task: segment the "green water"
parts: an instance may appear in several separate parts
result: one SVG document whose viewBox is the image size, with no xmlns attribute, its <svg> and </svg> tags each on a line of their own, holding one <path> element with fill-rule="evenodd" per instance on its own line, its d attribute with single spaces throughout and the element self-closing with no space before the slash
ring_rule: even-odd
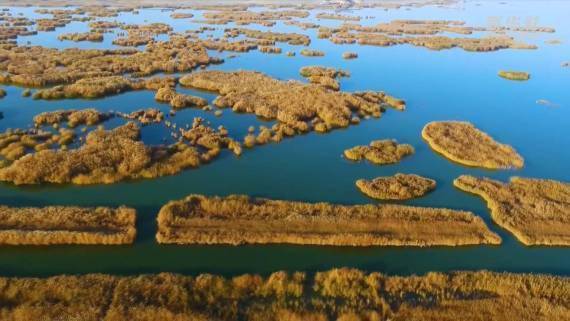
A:
<svg viewBox="0 0 570 321">
<path fill-rule="evenodd" d="M 570 92 L 568 88 L 570 69 L 560 67 L 561 62 L 570 60 L 570 2 L 514 1 L 501 4 L 494 2 L 469 2 L 449 8 L 430 7 L 387 11 L 372 9 L 347 13 L 376 16 L 361 23 L 368 24 L 395 19 L 464 19 L 468 25 L 484 25 L 498 17 L 504 24 L 517 16 L 520 22 L 538 19 L 538 24 L 557 28 L 554 34 L 513 34 L 520 39 L 539 45 L 539 50 L 506 50 L 488 53 L 469 53 L 458 49 L 439 51 L 407 46 L 385 48 L 353 45 L 338 46 L 316 38 L 316 30 L 306 31 L 279 23 L 272 30 L 308 33 L 313 41 L 310 47 L 327 52 L 323 58 L 247 53 L 210 68 L 226 70 L 258 70 L 281 79 L 300 79 L 299 67 L 316 64 L 347 69 L 353 75 L 340 81 L 343 91 L 384 90 L 407 101 L 406 112 L 388 110 L 380 119 L 364 121 L 360 125 L 322 135 L 313 133 L 248 150 L 238 159 L 226 151 L 210 164 L 169 177 L 93 186 L 47 186 L 17 187 L 7 184 L 0 185 L 0 204 L 19 206 L 65 205 L 108 206 L 128 205 L 138 209 L 138 238 L 133 246 L 94 246 L 0 247 L 0 275 L 40 276 L 67 273 L 103 272 L 121 274 L 153 273 L 166 271 L 190 274 L 208 272 L 228 275 L 249 272 L 267 273 L 277 270 L 316 270 L 346 266 L 397 274 L 421 273 L 434 270 L 487 269 L 499 271 L 538 272 L 570 275 L 570 253 L 568 249 L 553 247 L 525 247 L 492 222 L 483 200 L 453 188 L 452 182 L 458 175 L 469 174 L 505 180 L 514 175 L 570 181 Z M 503 245 L 450 248 L 354 248 L 276 245 L 268 246 L 163 246 L 155 243 L 156 215 L 163 204 L 191 193 L 212 195 L 245 194 L 280 199 L 358 204 L 377 202 L 362 195 L 354 186 L 354 180 L 394 174 L 400 172 L 418 174 L 436 179 L 439 187 L 432 194 L 405 204 L 469 210 L 484 218 L 488 225 L 503 238 Z M 419 136 L 422 127 L 432 120 L 468 120 L 500 141 L 514 146 L 525 157 L 525 168 L 514 171 L 491 171 L 469 168 L 453 163 L 432 152 Z M 95 107 L 104 110 L 130 111 L 141 108 L 156 107 L 168 112 L 168 106 L 154 102 L 152 91 L 131 92 L 98 100 L 37 101 L 21 97 L 22 88 L 5 86 L 9 95 L 0 101 L 0 109 L 4 114 L 0 129 L 31 126 L 33 114 L 54 109 Z M 341 157 L 343 149 L 382 138 L 394 138 L 415 147 L 416 153 L 396 165 L 384 166 L 349 162 Z M 250 125 L 270 124 L 249 115 L 237 115 L 226 109 L 219 119 L 211 113 L 188 109 L 177 113 L 171 120 L 179 124 L 189 123 L 196 116 L 204 117 L 216 126 L 223 124 L 236 139 L 245 135 Z M 87 30 L 85 23 L 72 23 L 55 31 L 22 38 L 18 42 L 54 47 L 111 48 L 112 35 L 107 34 L 104 42 L 95 44 L 57 41 L 58 33 Z M 200 25 L 169 18 L 170 13 L 146 8 L 138 14 L 122 13 L 117 20 L 133 23 L 168 22 L 177 31 L 196 28 Z M 527 82 L 507 81 L 496 76 L 498 69 L 528 70 L 533 77 Z M 142 128 L 145 142 L 159 144 L 169 131 L 161 124 Z M 360 58 L 348 61 L 340 57 L 343 51 L 356 51 Z M 34 16 L 33 8 L 12 8 L 13 12 Z M 284 51 L 300 51 L 301 46 L 280 45 Z M 214 95 L 180 88 L 212 100 Z M 552 106 L 537 105 L 538 98 L 552 101 Z M 549 39 L 562 39 L 561 45 L 544 44 Z M 104 124 L 108 128 L 121 124 L 118 119 Z M 339 21 L 318 21 L 322 24 L 337 25 Z M 315 10 L 307 21 L 314 21 Z M 224 57 L 230 53 L 211 53 Z"/>
</svg>

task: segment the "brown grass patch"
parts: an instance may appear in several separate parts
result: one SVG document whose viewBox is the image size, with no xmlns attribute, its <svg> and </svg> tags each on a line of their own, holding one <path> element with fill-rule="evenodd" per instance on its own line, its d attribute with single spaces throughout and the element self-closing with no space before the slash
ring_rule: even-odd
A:
<svg viewBox="0 0 570 321">
<path fill-rule="evenodd" d="M 103 207 L 91 208 L 53 206 L 38 208 L 27 207 L 23 208 L 15 208 L 0 206 L 0 244 L 7 245 L 41 245 L 64 244 L 133 244 L 136 234 L 135 224 L 136 210 L 124 207 L 120 207 L 116 209 Z"/>
<path fill-rule="evenodd" d="M 495 222 L 512 233 L 525 245 L 547 245 L 551 246 L 562 245 L 566 246 L 570 245 L 570 184 L 551 180 L 513 177 L 509 183 L 505 183 L 485 178 L 477 178 L 472 176 L 462 175 L 454 181 L 454 185 L 462 190 L 479 195 L 486 200 L 491 211 L 491 215 Z"/>
<path fill-rule="evenodd" d="M 130 320 L 145 321 L 204 321 L 208 320 L 229 321 L 239 320 L 250 321 L 406 321 L 414 320 L 432 321 L 478 321 L 482 320 L 505 321 L 570 321 L 568 293 L 570 286 L 570 280 L 566 277 L 543 275 L 500 273 L 483 271 L 475 272 L 430 273 L 420 276 L 388 276 L 377 272 L 367 273 L 359 270 L 343 268 L 320 272 L 314 274 L 277 272 L 266 277 L 248 274 L 228 278 L 204 273 L 193 277 L 167 273 L 126 277 L 95 274 L 79 276 L 58 276 L 47 278 L 0 278 L 0 315 L 3 320 L 23 321 L 44 319 L 49 320 L 116 321 Z"/>
<path fill-rule="evenodd" d="M 248 71 L 231 72 L 215 71 L 203 71 L 184 76 L 179 81 L 182 85 L 199 89 L 213 91 L 219 94 L 213 103 L 219 107 L 231 107 L 235 112 L 253 113 L 260 117 L 267 119 L 277 119 L 279 122 L 274 131 L 284 131 L 283 136 L 290 136 L 314 129 L 316 124 L 321 124 L 322 131 L 327 131 L 335 128 L 348 126 L 352 117 L 356 114 L 362 117 L 369 116 L 379 117 L 381 113 L 381 107 L 387 96 L 382 93 L 370 92 L 353 94 L 341 92 L 334 92 L 326 89 L 321 86 L 290 81 L 288 82 L 276 80 L 261 73 Z"/>
<path fill-rule="evenodd" d="M 0 180 L 20 184 L 61 183 L 87 184 L 104 183 L 111 183 L 126 179 L 156 177 L 166 175 L 171 175 L 189 167 L 197 167 L 200 163 L 200 152 L 193 147 L 182 144 L 177 144 L 169 146 L 146 146 L 139 139 L 139 129 L 133 122 L 109 131 L 99 129 L 91 132 L 87 135 L 86 142 L 78 148 L 66 150 L 42 150 L 18 159 L 8 166 L 0 169 Z"/>
<path fill-rule="evenodd" d="M 398 173 L 393 176 L 385 177 L 380 177 L 370 180 L 361 179 L 356 181 L 356 186 L 366 195 L 373 198 L 387 200 L 403 200 L 420 197 L 436 188 L 436 183 L 434 180 L 411 174 L 404 174 Z"/>
<path fill-rule="evenodd" d="M 60 34 L 58 37 L 59 41 L 68 40 L 76 42 L 83 41 L 97 42 L 101 42 L 105 39 L 102 33 L 94 32 L 86 32 L 84 33 L 70 33 Z"/>
<path fill-rule="evenodd" d="M 454 161 L 465 165 L 493 169 L 522 168 L 524 164 L 524 159 L 516 151 L 513 147 L 498 142 L 484 132 L 478 129 L 472 124 L 467 122 L 451 121 L 430 122 L 422 129 L 422 136 L 435 151 Z"/>
<path fill-rule="evenodd" d="M 153 90 L 168 86 L 175 86 L 176 79 L 169 77 L 156 77 L 143 80 L 134 80 L 121 76 L 112 76 L 108 77 L 87 78 L 81 79 L 74 83 L 69 85 L 61 85 L 46 89 L 36 91 L 33 97 L 35 99 L 55 99 L 78 98 L 99 98 L 111 95 L 115 95 L 123 92 L 135 90 L 144 90 L 142 89 Z"/>
<path fill-rule="evenodd" d="M 528 72 L 516 71 L 510 71 L 500 70 L 498 73 L 499 76 L 506 79 L 511 80 L 522 81 L 526 81 L 530 79 L 530 75 Z"/>
<path fill-rule="evenodd" d="M 385 139 L 387 140 L 380 140 L 372 141 L 369 146 L 360 145 L 351 148 L 344 151 L 344 155 L 348 160 L 359 161 L 365 159 L 375 164 L 381 165 L 398 163 L 405 157 L 414 153 L 414 148 L 408 144 L 398 144 L 396 140 Z"/>
<path fill-rule="evenodd" d="M 500 238 L 488 229 L 482 219 L 468 212 L 431 208 L 425 208 L 391 205 L 360 205 L 348 206 L 325 203 L 308 203 L 263 199 L 257 199 L 236 195 L 224 198 L 191 195 L 182 200 L 170 202 L 161 208 L 158 218 L 159 229 L 156 237 L 159 243 L 190 244 L 256 244 L 279 243 L 348 246 L 454 246 L 480 244 L 500 244 Z"/>
<path fill-rule="evenodd" d="M 49 125 L 60 124 L 66 121 L 69 127 L 75 127 L 79 125 L 86 125 L 90 126 L 95 125 L 110 119 L 113 115 L 110 113 L 101 112 L 93 108 L 87 108 L 89 109 L 77 110 L 60 110 L 48 112 L 44 112 L 35 116 L 34 121 L 34 126 Z"/>
</svg>

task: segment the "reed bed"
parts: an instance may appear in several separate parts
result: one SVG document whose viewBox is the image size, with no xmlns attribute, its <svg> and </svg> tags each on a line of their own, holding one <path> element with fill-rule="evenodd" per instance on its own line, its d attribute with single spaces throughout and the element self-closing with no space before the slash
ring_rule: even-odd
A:
<svg viewBox="0 0 570 321">
<path fill-rule="evenodd" d="M 501 238 L 489 230 L 482 219 L 469 212 L 444 209 L 389 205 L 338 205 L 327 203 L 310 203 L 252 198 L 241 195 L 234 195 L 223 198 L 198 195 L 191 195 L 182 200 L 169 202 L 161 208 L 157 219 L 159 228 L 156 237 L 159 243 L 174 244 L 258 244 L 281 243 L 313 245 L 356 246 L 453 246 L 483 244 L 500 244 Z"/>
</svg>

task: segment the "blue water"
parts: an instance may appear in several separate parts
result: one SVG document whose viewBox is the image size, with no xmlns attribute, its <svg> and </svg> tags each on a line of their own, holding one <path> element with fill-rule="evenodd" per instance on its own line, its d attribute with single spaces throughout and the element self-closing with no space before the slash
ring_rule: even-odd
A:
<svg viewBox="0 0 570 321">
<path fill-rule="evenodd" d="M 491 220 L 485 203 L 477 197 L 463 193 L 452 186 L 452 180 L 463 173 L 505 180 L 512 176 L 542 177 L 570 182 L 570 90 L 566 89 L 570 76 L 570 68 L 561 68 L 560 63 L 570 60 L 570 3 L 563 1 L 513 1 L 505 3 L 480 1 L 461 3 L 450 8 L 430 7 L 394 10 L 369 9 L 342 13 L 375 17 L 363 20 L 362 25 L 395 19 L 435 19 L 464 20 L 469 25 L 486 25 L 490 22 L 537 21 L 539 25 L 557 28 L 554 34 L 511 33 L 517 38 L 538 45 L 539 50 L 505 50 L 487 53 L 470 53 L 458 49 L 435 51 L 412 46 L 380 47 L 352 45 L 339 46 L 316 38 L 316 30 L 305 30 L 280 23 L 271 28 L 252 25 L 247 28 L 305 33 L 312 37 L 310 48 L 326 51 L 326 57 L 291 57 L 250 52 L 208 68 L 226 70 L 258 70 L 277 78 L 303 80 L 298 73 L 299 68 L 308 65 L 321 65 L 349 70 L 352 76 L 341 80 L 342 91 L 383 90 L 407 101 L 407 111 L 388 110 L 381 119 L 365 120 L 359 125 L 325 134 L 312 133 L 246 151 L 239 159 L 226 151 L 210 164 L 169 177 L 93 186 L 47 186 L 17 187 L 7 184 L 0 185 L 0 204 L 19 206 L 40 206 L 49 204 L 131 206 L 138 210 L 139 236 L 133 246 L 92 246 L 0 247 L 0 275 L 48 275 L 66 273 L 107 272 L 121 274 L 148 273 L 165 271 L 187 273 L 211 272 L 229 275 L 247 272 L 268 273 L 277 270 L 313 270 L 349 266 L 395 274 L 404 274 L 465 269 L 487 269 L 500 271 L 539 272 L 570 275 L 569 249 L 554 247 L 525 247 Z M 357 179 L 391 175 L 399 172 L 419 174 L 437 180 L 438 188 L 425 197 L 403 203 L 408 204 L 470 210 L 484 218 L 488 225 L 503 238 L 503 245 L 453 248 L 350 248 L 278 245 L 268 246 L 160 246 L 153 240 L 156 229 L 155 217 L 163 203 L 194 193 L 212 195 L 245 194 L 281 199 L 357 204 L 378 202 L 362 195 L 353 185 Z M 520 170 L 492 171 L 465 167 L 451 162 L 432 151 L 421 139 L 420 132 L 425 124 L 435 120 L 468 120 L 500 141 L 514 146 L 525 159 L 525 167 Z M 103 110 L 131 111 L 155 106 L 168 113 L 169 106 L 155 102 L 151 91 L 132 92 L 97 100 L 39 101 L 21 97 L 22 87 L 4 86 L 8 95 L 0 101 L 0 109 L 4 114 L 0 129 L 31 126 L 33 115 L 48 110 L 94 107 Z M 345 148 L 383 138 L 392 138 L 415 147 L 416 153 L 396 165 L 382 166 L 347 161 L 340 156 Z M 251 115 L 235 114 L 226 109 L 220 118 L 210 112 L 188 109 L 176 113 L 170 120 L 179 124 L 189 123 L 196 116 L 204 117 L 215 126 L 223 124 L 234 138 L 243 138 L 249 126 L 272 125 Z M 40 32 L 37 36 L 19 37 L 18 42 L 52 47 L 111 48 L 114 34 L 105 34 L 105 41 L 99 43 L 58 41 L 59 33 L 88 31 L 86 24 L 75 22 L 53 32 Z M 119 17 L 100 19 L 137 23 L 168 22 L 177 32 L 200 27 L 189 19 L 174 20 L 159 9 L 143 9 L 139 14 L 121 13 Z M 170 131 L 159 124 L 143 128 L 143 141 L 158 145 Z M 529 82 L 511 82 L 496 76 L 498 69 L 524 70 L 532 74 Z M 344 51 L 356 51 L 360 58 L 346 61 L 340 57 Z M 209 93 L 178 89 L 213 100 L 215 96 Z M 304 47 L 279 44 L 283 51 L 299 51 Z M 12 8 L 32 17 L 34 8 Z M 561 45 L 545 44 L 550 38 L 563 40 Z M 551 100 L 552 106 L 535 104 L 538 99 Z M 316 23 L 333 26 L 341 22 L 321 20 Z M 220 35 L 229 24 L 207 34 Z M 118 119 L 104 125 L 109 128 L 120 124 Z M 317 10 L 305 21 L 314 21 Z M 233 53 L 211 53 L 223 57 Z M 201 18 L 200 11 L 193 11 L 197 19 Z"/>
</svg>

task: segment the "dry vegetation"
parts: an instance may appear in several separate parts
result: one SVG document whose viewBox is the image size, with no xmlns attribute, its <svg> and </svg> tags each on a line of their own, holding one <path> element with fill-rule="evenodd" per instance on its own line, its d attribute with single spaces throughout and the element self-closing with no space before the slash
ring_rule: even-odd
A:
<svg viewBox="0 0 570 321">
<path fill-rule="evenodd" d="M 403 158 L 414 153 L 414 149 L 411 145 L 405 144 L 398 144 L 396 140 L 380 140 L 372 141 L 368 146 L 362 145 L 353 147 L 344 151 L 344 155 L 348 160 L 359 161 L 365 159 L 375 164 L 383 165 L 386 164 L 392 164 L 400 162 Z"/>
<path fill-rule="evenodd" d="M 300 51 L 300 54 L 304 56 L 311 57 L 320 57 L 325 56 L 325 54 L 324 52 L 319 50 L 307 49 L 305 48 Z"/>
<path fill-rule="evenodd" d="M 317 20 L 318 19 L 333 20 L 352 21 L 357 21 L 361 20 L 361 17 L 357 16 L 353 16 L 337 14 L 324 13 L 320 13 L 316 15 Z"/>
<path fill-rule="evenodd" d="M 273 44 L 273 42 L 283 42 L 287 43 L 291 45 L 310 45 L 310 37 L 306 35 L 302 34 L 292 33 L 283 33 L 266 31 L 262 31 L 253 29 L 239 28 L 225 29 L 225 36 L 229 38 L 237 37 L 241 35 L 258 41 L 261 40 L 270 41 L 270 43 L 266 43 L 266 45 Z"/>
<path fill-rule="evenodd" d="M 381 113 L 381 106 L 387 102 L 388 96 L 383 93 L 369 92 L 349 94 L 349 93 L 331 91 L 319 85 L 280 81 L 267 76 L 261 73 L 248 71 L 229 72 L 217 71 L 203 71 L 184 76 L 179 81 L 181 85 L 215 92 L 220 95 L 214 100 L 213 104 L 220 108 L 231 107 L 235 112 L 253 113 L 260 117 L 267 119 L 277 119 L 278 123 L 272 128 L 275 142 L 284 137 L 315 130 L 323 132 L 336 128 L 349 126 L 352 118 L 370 116 L 379 117 Z"/>
<path fill-rule="evenodd" d="M 51 88 L 38 90 L 33 96 L 34 99 L 58 99 L 81 98 L 86 98 L 91 99 L 114 95 L 128 91 L 137 90 L 156 90 L 165 87 L 176 85 L 176 80 L 171 77 L 156 77 L 140 80 L 134 80 L 121 76 L 109 76 L 107 77 L 87 78 L 81 79 L 70 85 L 59 85 Z"/>
<path fill-rule="evenodd" d="M 93 108 L 78 110 L 60 110 L 49 112 L 44 112 L 35 116 L 34 119 L 34 125 L 36 126 L 60 124 L 67 121 L 68 126 L 72 128 L 81 125 L 87 125 L 89 126 L 96 125 L 109 119 L 114 115 L 110 113 L 101 112 Z"/>
<path fill-rule="evenodd" d="M 342 55 L 343 59 L 354 59 L 358 58 L 358 54 L 355 52 L 344 52 Z"/>
<path fill-rule="evenodd" d="M 14 84 L 30 87 L 34 87 L 73 83 L 84 78 L 96 78 L 114 76 L 123 76 L 127 73 L 136 76 L 147 76 L 160 72 L 171 73 L 188 71 L 213 63 L 220 63 L 220 59 L 208 56 L 207 49 L 199 43 L 179 37 L 172 37 L 168 42 L 155 42 L 147 46 L 143 52 L 133 49 L 109 50 L 53 49 L 36 46 L 30 47 L 11 45 L 0 46 L 0 83 Z"/>
<path fill-rule="evenodd" d="M 103 207 L 91 208 L 53 206 L 33 208 L 29 207 L 21 208 L 12 208 L 0 205 L 0 245 L 40 245 L 63 244 L 128 244 L 133 243 L 136 235 L 135 223 L 136 213 L 134 209 L 123 207 L 115 209 Z"/>
<path fill-rule="evenodd" d="M 314 84 L 318 84 L 328 89 L 334 90 L 336 91 L 340 90 L 340 85 L 337 80 L 338 78 L 345 77 L 349 77 L 350 73 L 343 70 L 319 66 L 307 66 L 301 68 L 300 71 L 301 76 L 307 78 L 309 82 Z"/>
<path fill-rule="evenodd" d="M 174 88 L 170 86 L 166 86 L 161 88 L 157 91 L 155 96 L 155 100 L 162 102 L 169 103 L 172 108 L 176 109 L 180 109 L 190 107 L 196 107 L 200 108 L 204 107 L 208 105 L 208 101 L 203 98 L 195 96 L 182 94 L 176 92 Z"/>
<path fill-rule="evenodd" d="M 468 122 L 448 121 L 444 122 L 432 122 L 426 125 L 422 131 L 422 136 L 428 143 L 432 149 L 453 161 L 470 166 L 494 169 L 517 168 L 522 168 L 524 164 L 524 160 L 511 146 L 499 143 L 487 134 Z"/>
<path fill-rule="evenodd" d="M 491 215 L 495 222 L 511 232 L 525 245 L 545 245 L 554 246 L 559 245 L 570 246 L 570 184 L 551 180 L 513 177 L 509 183 L 505 183 L 485 178 L 479 178 L 463 175 L 454 181 L 455 186 L 465 191 L 479 195 L 486 200 L 491 211 Z"/>
<path fill-rule="evenodd" d="M 111 183 L 130 178 L 155 177 L 174 174 L 188 167 L 197 167 L 200 163 L 200 152 L 194 148 L 183 144 L 177 144 L 170 146 L 146 146 L 139 139 L 139 129 L 133 122 L 109 131 L 100 129 L 90 132 L 87 136 L 85 143 L 76 149 L 54 151 L 48 149 L 29 154 L 22 157 L 0 170 L 0 180 L 20 184 L 61 183 L 87 184 L 104 183 Z"/>
<path fill-rule="evenodd" d="M 283 20 L 287 21 L 293 18 L 304 18 L 309 16 L 309 12 L 302 10 L 290 10 L 268 11 L 258 11 L 260 12 L 247 11 L 247 8 L 241 8 L 237 10 L 224 10 L 212 12 L 205 12 L 203 15 L 204 20 L 198 22 L 210 24 L 225 24 L 233 22 L 238 25 L 242 25 L 257 24 L 269 27 L 274 26 L 276 21 Z"/>
<path fill-rule="evenodd" d="M 94 32 L 87 32 L 83 33 L 72 33 L 60 34 L 58 37 L 59 40 L 68 40 L 77 42 L 79 41 L 83 41 L 100 42 L 104 40 L 104 37 L 102 33 Z"/>
<path fill-rule="evenodd" d="M 0 170 L 0 180 L 20 184 L 62 183 L 85 184 L 110 183 L 128 179 L 149 178 L 175 174 L 187 168 L 196 167 L 213 159 L 219 155 L 222 149 L 228 149 L 237 155 L 241 154 L 241 144 L 228 136 L 228 131 L 221 126 L 216 130 L 212 129 L 200 118 L 195 118 L 192 126 L 178 128 L 178 132 L 172 132 L 173 137 L 179 141 L 171 145 L 146 146 L 140 139 L 140 129 L 133 121 L 109 131 L 99 128 L 88 133 L 83 144 L 72 150 L 62 145 L 69 145 L 75 137 L 74 131 L 62 127 L 58 135 L 37 130 L 27 131 L 9 131 L 0 135 L 0 154 L 5 159 Z M 52 123 L 57 124 L 60 120 L 67 120 L 69 125 L 86 124 L 90 121 L 105 114 L 88 110 L 42 114 L 37 120 L 39 125 Z M 130 114 L 116 113 L 119 117 L 138 120 L 142 125 L 162 121 L 164 114 L 157 109 L 137 110 Z M 50 149 L 56 142 L 66 148 L 55 150 Z M 175 131 L 176 127 L 166 120 L 165 124 Z"/>
<path fill-rule="evenodd" d="M 484 271 L 476 272 L 431 273 L 421 276 L 387 276 L 377 272 L 367 273 L 359 270 L 343 268 L 309 274 L 301 272 L 289 273 L 281 271 L 265 276 L 247 274 L 228 278 L 204 273 L 193 277 L 166 273 L 125 277 L 97 274 L 78 276 L 58 276 L 47 278 L 0 278 L 0 315 L 3 320 L 43 320 L 120 321 L 126 320 L 149 321 L 204 321 L 209 320 L 228 321 L 233 320 L 256 321 L 407 321 L 413 320 L 432 321 L 478 321 L 482 320 L 505 321 L 570 321 L 569 298 L 570 282 L 568 278 L 555 276 L 488 272 Z"/>
<path fill-rule="evenodd" d="M 362 45 L 389 46 L 407 44 L 424 47 L 435 50 L 455 48 L 461 48 L 468 51 L 494 51 L 502 49 L 536 49 L 536 46 L 519 42 L 513 38 L 505 35 L 488 35 L 478 38 L 457 38 L 441 35 L 443 33 L 451 33 L 467 35 L 477 32 L 503 33 L 507 31 L 518 31 L 522 29 L 526 32 L 555 32 L 552 28 L 539 27 L 535 28 L 517 28 L 501 27 L 494 28 L 478 27 L 468 27 L 461 21 L 433 20 L 395 20 L 388 23 L 382 23 L 372 26 L 364 26 L 352 23 L 346 23 L 337 28 L 320 27 L 318 38 L 327 39 L 336 44 L 348 44 L 357 43 Z"/>
<path fill-rule="evenodd" d="M 500 244 L 501 238 L 489 230 L 482 219 L 469 212 L 432 208 L 426 208 L 392 205 L 357 205 L 349 206 L 326 203 L 311 203 L 251 198 L 247 196 L 234 195 L 223 198 L 198 195 L 191 195 L 182 200 L 169 202 L 161 209 L 157 219 L 159 228 L 156 236 L 159 243 L 190 244 L 253 244 L 282 243 L 345 246 L 451 246 L 482 244 Z"/>
<path fill-rule="evenodd" d="M 8 128 L 4 133 L 0 133 L 0 154 L 3 158 L 0 162 L 1 167 L 6 166 L 9 162 L 14 161 L 24 156 L 31 151 L 38 151 L 52 148 L 59 144 L 61 148 L 73 142 L 75 135 L 73 131 L 65 129 L 60 129 L 58 133 L 55 134 L 51 132 L 34 129 L 25 130 L 17 129 L 13 130 Z"/>
<path fill-rule="evenodd" d="M 526 72 L 516 71 L 508 71 L 500 70 L 498 73 L 499 76 L 506 79 L 511 80 L 522 81 L 526 81 L 530 79 L 530 74 Z"/>
<path fill-rule="evenodd" d="M 370 197 L 383 200 L 405 200 L 420 197 L 435 189 L 436 183 L 434 180 L 416 175 L 410 174 L 404 174 L 398 173 L 393 176 L 385 177 L 378 177 L 371 180 L 360 179 L 356 181 L 356 186 L 365 194 Z"/>
</svg>

